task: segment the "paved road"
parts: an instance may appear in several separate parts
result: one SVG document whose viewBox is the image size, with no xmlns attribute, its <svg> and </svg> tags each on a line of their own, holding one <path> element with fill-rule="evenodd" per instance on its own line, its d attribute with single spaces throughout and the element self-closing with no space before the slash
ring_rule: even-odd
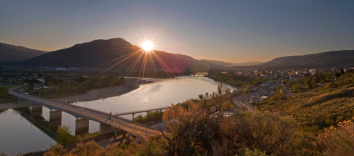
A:
<svg viewBox="0 0 354 156">
<path fill-rule="evenodd" d="M 161 133 L 160 131 L 129 121 L 120 117 L 118 117 L 112 116 L 107 113 L 96 110 L 85 108 L 79 107 L 74 105 L 66 104 L 62 104 L 58 102 L 47 99 L 25 95 L 16 92 L 14 91 L 18 88 L 14 88 L 9 90 L 9 94 L 13 95 L 14 96 L 23 100 L 30 101 L 30 102 L 35 104 L 39 104 L 51 107 L 70 113 L 80 115 L 85 118 L 86 118 L 107 124 L 111 125 L 111 126 L 125 131 L 137 137 L 139 137 L 144 140 L 148 140 L 151 136 L 158 135 L 162 134 Z M 111 119 L 108 118 L 111 117 Z"/>
<path fill-rule="evenodd" d="M 241 108 L 243 106 L 244 106 L 249 110 L 252 112 L 256 111 L 255 110 L 255 108 L 249 104 L 247 103 L 247 99 L 252 96 L 252 93 L 248 93 L 250 94 L 244 95 L 240 97 L 235 98 L 232 100 L 235 105 Z"/>
</svg>

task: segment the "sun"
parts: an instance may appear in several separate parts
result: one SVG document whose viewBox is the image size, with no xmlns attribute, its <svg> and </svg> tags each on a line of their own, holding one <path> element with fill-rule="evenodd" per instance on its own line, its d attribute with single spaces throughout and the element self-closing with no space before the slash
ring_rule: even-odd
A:
<svg viewBox="0 0 354 156">
<path fill-rule="evenodd" d="M 148 41 L 146 41 L 142 44 L 142 48 L 146 51 L 147 51 L 147 52 L 152 50 L 153 49 L 153 45 L 152 42 Z"/>
</svg>

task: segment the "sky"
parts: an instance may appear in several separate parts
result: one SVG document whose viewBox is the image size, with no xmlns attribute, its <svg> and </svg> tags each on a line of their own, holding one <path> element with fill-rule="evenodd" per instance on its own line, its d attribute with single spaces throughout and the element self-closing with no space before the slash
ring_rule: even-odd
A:
<svg viewBox="0 0 354 156">
<path fill-rule="evenodd" d="M 335 50 L 354 49 L 354 1 L 350 0 L 333 1 L 323 0 L 298 0 L 294 1 L 274 0 L 199 0 L 140 0 L 123 0 L 119 1 L 111 0 L 100 1 L 92 0 L 64 0 L 58 1 L 36 0 L 0 0 L 0 42 L 9 44 L 18 45 L 39 50 L 52 51 L 73 46 L 74 44 L 88 42 L 97 39 L 122 38 L 135 45 L 141 46 L 144 41 L 149 40 L 154 44 L 154 49 L 188 55 L 198 59 L 217 60 L 236 63 L 257 61 L 262 62 L 270 61 L 276 57 L 307 54 Z"/>
</svg>

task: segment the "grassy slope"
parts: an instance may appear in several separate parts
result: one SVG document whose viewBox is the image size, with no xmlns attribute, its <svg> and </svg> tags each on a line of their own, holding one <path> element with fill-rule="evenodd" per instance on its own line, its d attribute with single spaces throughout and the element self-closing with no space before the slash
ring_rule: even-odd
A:
<svg viewBox="0 0 354 156">
<path fill-rule="evenodd" d="M 292 96 L 286 96 L 285 94 L 277 93 L 269 98 L 254 105 L 265 110 L 280 112 L 284 112 L 288 115 L 292 115 L 294 119 L 298 122 L 300 126 L 303 130 L 315 133 L 321 132 L 324 127 L 328 127 L 334 125 L 339 122 L 345 119 L 352 119 L 354 112 L 354 86 L 353 82 L 347 82 L 343 85 L 339 85 L 332 88 L 327 89 L 321 88 L 323 87 L 310 90 L 304 90 Z M 349 76 L 354 78 L 354 73 Z"/>
<path fill-rule="evenodd" d="M 16 101 L 16 99 L 10 98 L 4 98 L 0 97 L 0 104 L 3 103 L 7 103 Z M 22 86 L 22 84 L 15 84 L 11 85 L 0 85 L 0 87 L 3 87 L 9 89 L 16 87 Z"/>
<path fill-rule="evenodd" d="M 22 84 L 14 84 L 10 85 L 0 85 L 2 87 L 8 88 L 9 89 L 17 87 L 22 86 Z"/>
</svg>

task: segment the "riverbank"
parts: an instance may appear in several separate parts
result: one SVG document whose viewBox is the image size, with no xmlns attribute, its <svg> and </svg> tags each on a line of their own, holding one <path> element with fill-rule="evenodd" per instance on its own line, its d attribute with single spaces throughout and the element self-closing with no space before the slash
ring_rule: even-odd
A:
<svg viewBox="0 0 354 156">
<path fill-rule="evenodd" d="M 66 97 L 53 99 L 54 101 L 63 102 L 88 101 L 92 101 L 96 100 L 103 99 L 120 95 L 127 93 L 136 89 L 142 84 L 152 83 L 153 82 L 158 81 L 158 79 L 148 79 L 130 78 L 126 78 L 126 80 L 125 84 L 113 87 L 108 87 L 96 89 L 89 91 L 88 91 L 84 94 Z"/>
</svg>

